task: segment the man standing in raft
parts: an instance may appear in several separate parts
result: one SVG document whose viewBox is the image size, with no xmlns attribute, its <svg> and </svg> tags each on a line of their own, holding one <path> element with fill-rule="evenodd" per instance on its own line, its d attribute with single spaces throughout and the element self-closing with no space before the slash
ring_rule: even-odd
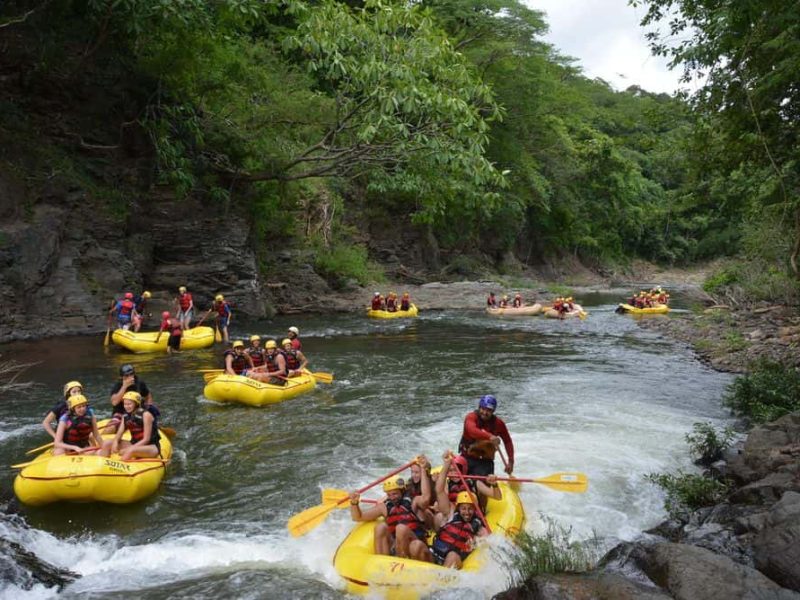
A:
<svg viewBox="0 0 800 600">
<path fill-rule="evenodd" d="M 193 310 L 194 308 L 192 296 L 187 290 L 186 286 L 179 286 L 179 295 L 175 300 L 177 309 L 176 316 L 181 323 L 182 328 L 185 330 L 190 328 L 190 324 L 193 314 Z"/>
<path fill-rule="evenodd" d="M 494 455 L 502 440 L 506 450 L 508 461 L 505 469 L 506 473 L 511 474 L 514 466 L 514 449 L 512 440 L 504 421 L 494 414 L 497 407 L 497 399 L 491 395 L 485 395 L 480 398 L 478 409 L 466 415 L 461 439 L 459 445 L 459 453 L 467 459 L 468 465 L 468 473 L 476 475 L 487 475 L 494 474 Z"/>
<path fill-rule="evenodd" d="M 232 318 L 232 311 L 229 303 L 224 298 L 223 294 L 218 294 L 215 298 L 213 305 L 212 305 L 217 314 L 216 316 L 217 324 L 222 336 L 224 344 L 229 342 L 229 325 Z"/>
</svg>

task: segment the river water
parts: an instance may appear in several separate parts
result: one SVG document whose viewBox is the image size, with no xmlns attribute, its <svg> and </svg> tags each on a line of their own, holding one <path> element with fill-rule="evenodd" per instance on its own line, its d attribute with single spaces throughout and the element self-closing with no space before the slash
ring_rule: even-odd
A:
<svg viewBox="0 0 800 600">
<path fill-rule="evenodd" d="M 696 420 L 724 424 L 729 417 L 718 401 L 730 377 L 699 364 L 685 346 L 638 328 L 632 317 L 613 314 L 613 298 L 597 295 L 583 299 L 590 318 L 563 322 L 534 317 L 497 319 L 478 311 L 424 312 L 415 320 L 378 321 L 357 315 L 295 318 L 241 324 L 233 329 L 233 336 L 283 335 L 289 325 L 297 325 L 313 370 L 334 372 L 335 382 L 289 402 L 260 409 L 211 403 L 203 398 L 203 379 L 195 370 L 220 366 L 219 349 L 170 356 L 134 355 L 102 347 L 102 339 L 79 337 L 0 346 L 3 359 L 40 363 L 25 372 L 37 385 L 27 394 L 3 397 L 0 412 L 0 460 L 4 466 L 24 460 L 25 450 L 49 441 L 39 424 L 67 380 L 80 379 L 95 407 L 105 408 L 119 365 L 131 361 L 151 388 L 167 425 L 177 429 L 176 451 L 161 489 L 152 497 L 134 505 L 59 505 L 20 509 L 27 528 L 14 518 L 0 518 L 0 535 L 50 562 L 83 575 L 59 596 L 163 599 L 198 597 L 275 598 L 340 598 L 343 585 L 330 564 L 336 547 L 350 527 L 347 511 L 338 511 L 312 533 L 296 540 L 286 533 L 286 520 L 293 514 L 318 503 L 321 487 L 356 489 L 423 452 L 437 461 L 446 448 L 456 449 L 464 417 L 483 393 L 494 394 L 516 445 L 518 477 L 541 477 L 559 471 L 583 471 L 591 483 L 587 494 L 557 493 L 537 484 L 524 485 L 521 493 L 531 532 L 543 530 L 542 515 L 570 528 L 577 540 L 597 535 L 605 547 L 633 537 L 664 518 L 662 492 L 643 479 L 651 471 L 693 470 L 684 437 Z M 507 587 L 506 573 L 497 565 L 479 579 L 463 577 L 462 588 L 438 594 L 443 598 L 485 598 Z M 44 587 L 22 592 L 10 581 L 0 583 L 0 597 L 48 598 L 57 595 Z M 13 470 L 3 466 L 0 487 L 3 496 L 12 496 Z"/>
</svg>

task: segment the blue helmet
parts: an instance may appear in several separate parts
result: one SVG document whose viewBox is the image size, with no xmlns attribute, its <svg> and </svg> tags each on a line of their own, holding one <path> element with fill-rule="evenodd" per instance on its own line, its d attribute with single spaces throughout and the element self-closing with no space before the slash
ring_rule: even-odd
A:
<svg viewBox="0 0 800 600">
<path fill-rule="evenodd" d="M 492 395 L 485 395 L 480 398 L 479 404 L 479 408 L 486 408 L 495 411 L 497 407 L 497 402 L 496 398 Z"/>
</svg>

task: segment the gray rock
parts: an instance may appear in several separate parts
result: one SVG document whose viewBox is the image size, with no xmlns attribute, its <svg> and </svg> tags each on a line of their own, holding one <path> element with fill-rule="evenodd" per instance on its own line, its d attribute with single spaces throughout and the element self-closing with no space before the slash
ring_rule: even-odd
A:
<svg viewBox="0 0 800 600">
<path fill-rule="evenodd" d="M 763 573 L 783 586 L 800 592 L 800 493 L 786 492 L 780 500 L 770 510 L 767 525 L 753 540 L 754 559 L 756 567 Z"/>
<path fill-rule="evenodd" d="M 800 491 L 800 479 L 794 471 L 785 470 L 768 474 L 763 478 L 738 489 L 729 496 L 730 501 L 736 503 L 770 505 L 778 501 L 786 491 Z"/>
<path fill-rule="evenodd" d="M 512 589 L 495 596 L 495 600 L 667 600 L 672 597 L 655 587 L 631 581 L 616 573 L 594 572 L 593 573 L 573 574 L 543 575 L 527 581 L 524 586 Z"/>
</svg>

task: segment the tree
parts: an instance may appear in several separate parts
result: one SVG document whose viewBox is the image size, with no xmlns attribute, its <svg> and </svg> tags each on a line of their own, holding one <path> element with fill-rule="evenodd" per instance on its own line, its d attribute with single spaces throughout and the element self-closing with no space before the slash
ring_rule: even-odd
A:
<svg viewBox="0 0 800 600">
<path fill-rule="evenodd" d="M 669 35 L 648 34 L 653 52 L 671 58 L 673 66 L 683 65 L 685 80 L 697 75 L 706 82 L 692 96 L 693 107 L 702 117 L 708 143 L 719 147 L 713 165 L 722 175 L 746 173 L 751 182 L 743 188 L 754 196 L 754 207 L 771 219 L 782 213 L 791 215 L 794 231 L 792 248 L 787 260 L 796 278 L 800 276 L 798 261 L 800 254 L 800 144 L 798 138 L 798 122 L 800 118 L 800 88 L 797 84 L 797 74 L 800 70 L 800 21 L 797 17 L 799 7 L 797 1 L 767 0 L 630 0 L 631 5 L 648 7 L 641 24 L 647 26 L 669 18 Z"/>
</svg>

